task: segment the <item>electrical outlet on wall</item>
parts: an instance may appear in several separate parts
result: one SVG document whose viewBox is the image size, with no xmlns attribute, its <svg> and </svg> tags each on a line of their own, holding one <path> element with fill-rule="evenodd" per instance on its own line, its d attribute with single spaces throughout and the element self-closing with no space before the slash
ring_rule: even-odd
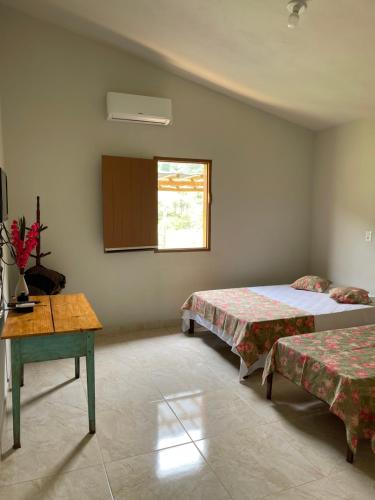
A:
<svg viewBox="0 0 375 500">
<path fill-rule="evenodd" d="M 365 232 L 365 242 L 370 243 L 372 240 L 372 232 L 373 231 L 369 230 Z"/>
</svg>

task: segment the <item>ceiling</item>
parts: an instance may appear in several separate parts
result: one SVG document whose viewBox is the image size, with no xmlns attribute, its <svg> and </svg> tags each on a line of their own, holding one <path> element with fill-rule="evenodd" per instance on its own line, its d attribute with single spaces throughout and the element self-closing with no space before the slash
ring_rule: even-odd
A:
<svg viewBox="0 0 375 500">
<path fill-rule="evenodd" d="M 320 129 L 375 114 L 375 67 L 373 54 L 375 45 L 375 0 L 309 0 L 309 7 L 296 30 L 288 30 L 286 0 L 0 0 L 4 4 L 86 35 L 109 42 L 188 78 L 311 129 Z"/>
</svg>

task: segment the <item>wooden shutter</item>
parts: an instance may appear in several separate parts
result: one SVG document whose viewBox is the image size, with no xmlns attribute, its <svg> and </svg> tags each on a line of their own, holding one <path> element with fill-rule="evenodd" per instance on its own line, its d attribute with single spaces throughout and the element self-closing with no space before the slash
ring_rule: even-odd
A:
<svg viewBox="0 0 375 500">
<path fill-rule="evenodd" d="M 103 226 L 104 247 L 105 251 L 134 250 L 143 250 L 157 248 L 157 169 L 155 160 L 112 156 L 102 156 Z"/>
</svg>

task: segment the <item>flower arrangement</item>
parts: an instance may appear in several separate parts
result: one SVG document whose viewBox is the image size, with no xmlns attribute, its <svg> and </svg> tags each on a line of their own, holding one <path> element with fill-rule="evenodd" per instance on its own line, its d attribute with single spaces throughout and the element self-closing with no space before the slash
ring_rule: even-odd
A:
<svg viewBox="0 0 375 500">
<path fill-rule="evenodd" d="M 38 223 L 33 223 L 30 228 L 26 228 L 26 221 L 23 215 L 18 221 L 14 220 L 11 225 L 11 237 L 12 251 L 16 264 L 19 269 L 21 274 L 23 274 L 32 251 L 36 247 L 39 236 L 39 227 Z"/>
</svg>

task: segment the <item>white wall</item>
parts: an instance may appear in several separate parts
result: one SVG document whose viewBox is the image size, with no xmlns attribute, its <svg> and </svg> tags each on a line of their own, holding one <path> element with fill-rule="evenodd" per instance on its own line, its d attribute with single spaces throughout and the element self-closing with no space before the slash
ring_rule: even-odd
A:
<svg viewBox="0 0 375 500">
<path fill-rule="evenodd" d="M 179 306 L 193 290 L 289 281 L 307 271 L 309 254 L 311 161 L 313 137 L 311 132 L 173 75 L 124 52 L 0 7 L 0 62 L 2 69 L 0 91 L 4 96 L 5 143 L 10 170 L 9 175 L 10 210 L 13 216 L 25 213 L 29 218 L 33 216 L 35 196 L 41 194 L 43 222 L 50 226 L 43 239 L 43 248 L 54 252 L 45 264 L 67 274 L 67 292 L 84 291 L 92 301 L 105 324 L 111 326 L 141 326 L 179 318 Z M 213 159 L 212 252 L 155 254 L 151 252 L 103 254 L 100 168 L 102 154 L 129 155 L 148 157 L 155 155 Z M 106 122 L 105 117 L 105 94 L 109 90 L 166 97 L 173 99 L 174 125 L 167 128 Z"/>
<path fill-rule="evenodd" d="M 317 133 L 315 146 L 314 177 L 313 242 L 311 260 L 311 270 L 324 275 L 338 283 L 363 287 L 375 294 L 375 167 L 374 163 L 375 153 L 375 120 L 362 120 Z M 367 230 L 373 231 L 374 240 L 370 244 L 363 241 Z"/>
<path fill-rule="evenodd" d="M 4 415 L 4 409 L 5 403 L 8 387 L 6 373 L 6 345 L 5 341 L 0 341 L 0 433 L 2 428 Z M 4 156 L 3 144 L 2 135 L 2 126 L 1 105 L 0 101 L 0 167 L 5 169 Z M 4 280 L 4 288 L 8 287 L 7 286 L 7 275 L 5 274 L 3 278 Z M 0 333 L 2 327 L 3 319 L 0 315 Z M 0 439 L 1 441 L 1 434 Z"/>
</svg>

